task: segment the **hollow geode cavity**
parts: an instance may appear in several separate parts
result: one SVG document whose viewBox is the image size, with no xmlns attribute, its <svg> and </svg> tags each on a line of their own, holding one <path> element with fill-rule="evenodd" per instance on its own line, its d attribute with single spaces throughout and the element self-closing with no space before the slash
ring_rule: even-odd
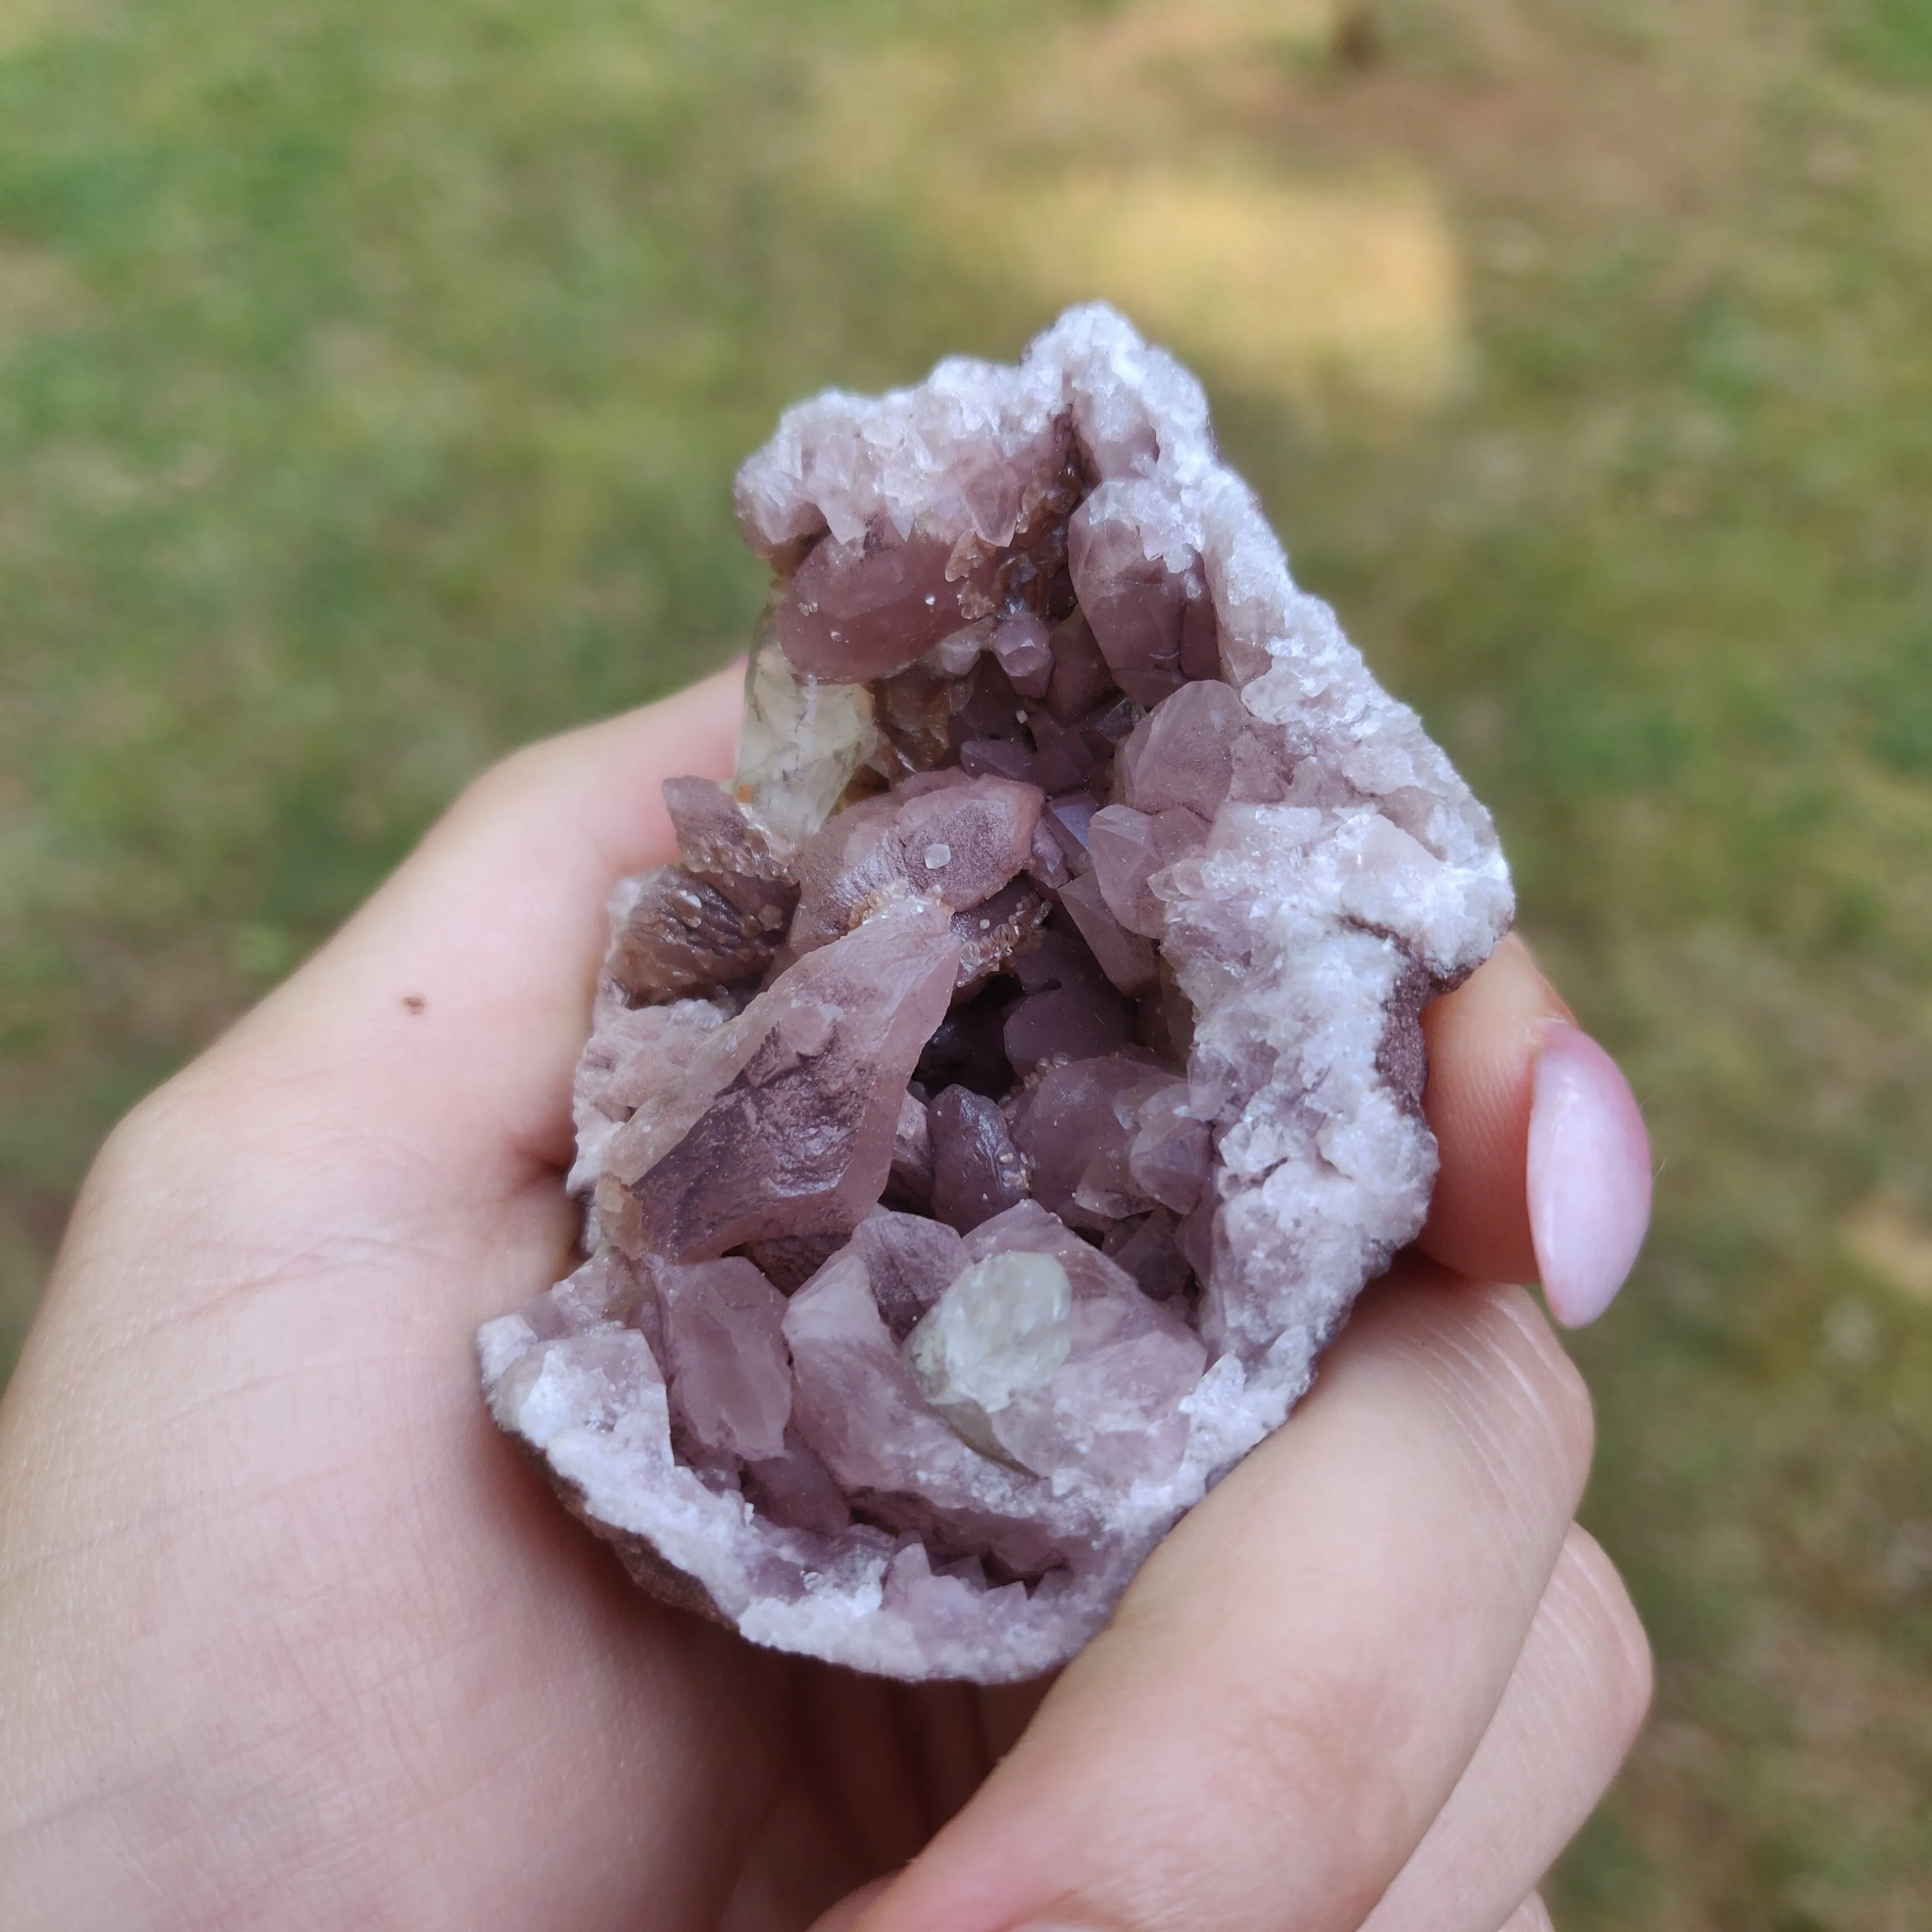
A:
<svg viewBox="0 0 1932 1932">
<path fill-rule="evenodd" d="M 495 1417 L 646 1587 L 776 1647 L 901 1678 L 1022 1678 L 1064 1661 L 1098 1630 L 1149 1550 L 1218 1477 L 1282 1422 L 1358 1291 L 1420 1227 L 1436 1166 L 1422 1113 L 1421 1007 L 1486 957 L 1512 914 L 1508 873 L 1490 818 L 1408 710 L 1380 690 L 1323 604 L 1298 590 L 1251 492 L 1218 460 L 1199 386 L 1108 309 L 1069 313 L 1012 368 L 949 360 L 919 388 L 872 400 L 832 392 L 793 409 L 737 479 L 739 523 L 777 580 L 752 665 L 736 778 L 666 785 L 682 862 L 622 883 L 575 1099 L 586 1260 L 548 1294 L 481 1331 L 482 1376 Z"/>
</svg>

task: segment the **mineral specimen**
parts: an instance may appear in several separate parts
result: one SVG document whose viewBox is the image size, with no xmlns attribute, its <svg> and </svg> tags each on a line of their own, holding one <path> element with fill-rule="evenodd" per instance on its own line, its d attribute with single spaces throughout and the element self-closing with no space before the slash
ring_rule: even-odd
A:
<svg viewBox="0 0 1932 1932">
<path fill-rule="evenodd" d="M 478 1338 L 494 1416 L 646 1586 L 766 1644 L 895 1676 L 1017 1679 L 1064 1661 L 1100 1627 L 1146 1552 L 1216 1478 L 1282 1421 L 1359 1289 L 1420 1227 L 1436 1158 L 1421 1112 L 1420 1008 L 1484 958 L 1511 916 L 1508 874 L 1489 819 L 1410 712 L 1378 689 L 1324 605 L 1298 590 L 1250 492 L 1217 460 L 1198 386 L 1108 309 L 1068 314 L 1012 368 L 948 361 L 920 388 L 870 400 L 832 393 L 793 410 L 738 479 L 740 526 L 776 579 L 752 668 L 736 780 L 667 784 L 680 862 L 616 887 L 611 944 L 574 1091 L 586 1259 L 572 1276 Z"/>
</svg>

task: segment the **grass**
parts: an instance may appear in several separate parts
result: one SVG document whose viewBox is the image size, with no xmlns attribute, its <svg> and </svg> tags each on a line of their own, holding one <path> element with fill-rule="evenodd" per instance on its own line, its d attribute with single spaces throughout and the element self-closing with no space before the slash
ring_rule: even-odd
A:
<svg viewBox="0 0 1932 1932">
<path fill-rule="evenodd" d="M 1383 0 L 1367 65 L 1330 58 L 1322 5 L 881 4 L 469 0 L 0 2 L 0 1365 L 22 1333 L 70 1193 L 106 1125 L 331 928 L 470 772 L 512 742 L 665 689 L 736 646 L 760 590 L 728 519 L 731 470 L 796 394 L 910 378 L 946 350 L 1008 354 L 1070 294 L 1114 291 L 1203 368 L 1225 442 L 1388 682 L 1418 704 L 1498 815 L 1519 873 L 1525 931 L 1635 1078 L 1663 1163 L 1656 1232 L 1632 1292 L 1577 1348 L 1600 1397 L 1603 1450 L 1586 1516 L 1629 1574 L 1660 1654 L 1658 1714 L 1629 1774 L 1553 1884 L 1564 1927 L 1886 1932 L 1932 1921 L 1932 11 L 1922 0 Z M 1152 204 L 1185 224 L 1180 243 L 1137 220 Z"/>
</svg>

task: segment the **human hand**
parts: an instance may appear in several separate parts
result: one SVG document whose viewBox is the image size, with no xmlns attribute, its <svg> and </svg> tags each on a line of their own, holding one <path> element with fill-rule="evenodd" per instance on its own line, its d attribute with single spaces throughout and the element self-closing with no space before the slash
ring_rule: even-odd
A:
<svg viewBox="0 0 1932 1932">
<path fill-rule="evenodd" d="M 1648 1160 L 1628 1094 L 1514 942 L 1426 1018 L 1443 1174 L 1420 1250 L 1368 1294 L 1295 1416 L 1181 1524 L 1147 1565 L 1113 1623 L 1051 1689 L 892 1685 L 766 1652 L 640 1597 L 491 1427 L 476 1389 L 472 1333 L 563 1272 L 576 1228 L 559 1178 L 570 1154 L 568 1096 L 612 880 L 670 856 L 659 779 L 729 768 L 738 693 L 728 675 L 655 707 L 522 752 L 479 780 L 380 893 L 316 958 L 116 1130 L 89 1179 L 0 1419 L 0 1922 L 13 1928 L 702 1928 L 763 1932 L 864 1920 L 866 1932 L 999 1932 L 1028 1924 L 1221 1932 L 1492 1932 L 1542 1923 L 1531 1888 L 1615 1772 L 1648 1694 L 1643 1639 L 1608 1562 L 1571 1520 L 1590 1453 L 1582 1384 L 1524 1293 L 1474 1284 L 1544 1275 L 1558 1302 L 1587 1316 L 1628 1268 L 1648 1205 Z"/>
</svg>

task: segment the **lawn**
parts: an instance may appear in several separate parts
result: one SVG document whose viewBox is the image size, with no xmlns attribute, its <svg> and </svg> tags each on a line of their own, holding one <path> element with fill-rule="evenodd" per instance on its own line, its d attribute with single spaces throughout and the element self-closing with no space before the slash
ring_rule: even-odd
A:
<svg viewBox="0 0 1932 1932">
<path fill-rule="evenodd" d="M 731 471 L 796 394 L 911 379 L 948 350 L 1010 355 L 1068 298 L 1106 292 L 1202 369 L 1226 447 L 1387 682 L 1418 706 L 1498 815 L 1518 872 L 1523 930 L 1636 1084 L 1661 1161 L 1656 1232 L 1630 1292 L 1576 1348 L 1599 1396 L 1603 1450 L 1586 1516 L 1626 1569 L 1658 1648 L 1658 1709 L 1629 1774 L 1552 1886 L 1564 1932 L 1899 1932 L 1932 1922 L 1932 0 L 1380 0 L 1339 33 L 1328 0 L 923 4 L 460 0 L 0 0 L 0 1372 L 13 1359 L 79 1176 L 115 1116 L 296 962 L 372 885 L 469 773 L 512 743 L 666 690 L 742 643 L 761 590 L 728 513 Z"/>
</svg>

